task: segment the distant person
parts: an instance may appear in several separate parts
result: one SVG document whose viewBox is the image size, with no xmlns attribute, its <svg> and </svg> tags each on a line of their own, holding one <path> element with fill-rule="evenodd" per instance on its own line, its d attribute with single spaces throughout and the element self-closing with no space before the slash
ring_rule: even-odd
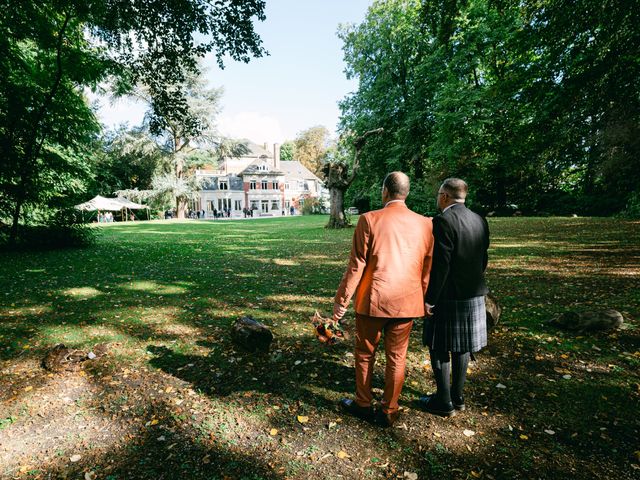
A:
<svg viewBox="0 0 640 480">
<path fill-rule="evenodd" d="M 424 295 L 429 279 L 433 241 L 431 220 L 409 210 L 405 203 L 410 187 L 409 177 L 401 172 L 391 172 L 383 181 L 382 198 L 384 208 L 360 216 L 353 238 L 350 260 L 334 299 L 333 320 L 341 321 L 353 296 L 356 316 L 355 355 L 355 377 L 356 389 L 355 400 L 343 398 L 340 406 L 348 413 L 366 419 L 374 419 L 372 382 L 376 350 L 383 334 L 386 360 L 385 384 L 381 409 L 375 416 L 380 424 L 391 427 L 399 415 L 399 400 L 405 377 L 405 361 L 414 318 L 424 317 L 425 312 Z"/>
<path fill-rule="evenodd" d="M 290 209 L 290 215 L 292 215 L 293 216 L 295 212 L 295 210 L 293 206 L 291 206 Z"/>
<path fill-rule="evenodd" d="M 438 192 L 437 205 L 442 213 L 433 219 L 433 230 L 435 242 L 431 275 L 425 298 L 426 315 L 423 332 L 423 344 L 429 348 L 432 368 L 437 388 L 436 394 L 420 398 L 420 403 L 428 413 L 443 416 L 451 416 L 458 410 L 465 410 L 463 391 L 469 360 L 473 352 L 477 352 L 487 344 L 486 315 L 484 296 L 488 292 L 484 275 L 488 262 L 489 230 L 485 219 L 465 207 L 468 186 L 462 179 L 450 178 L 444 181 Z"/>
</svg>

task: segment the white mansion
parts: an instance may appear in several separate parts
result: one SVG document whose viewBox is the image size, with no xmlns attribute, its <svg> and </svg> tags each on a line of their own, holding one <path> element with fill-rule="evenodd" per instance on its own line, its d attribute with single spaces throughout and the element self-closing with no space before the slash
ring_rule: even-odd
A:
<svg viewBox="0 0 640 480">
<path fill-rule="evenodd" d="M 197 170 L 196 175 L 202 179 L 203 187 L 200 194 L 200 198 L 191 205 L 193 210 L 204 210 L 207 218 L 213 216 L 214 209 L 219 212 L 230 210 L 231 216 L 243 216 L 245 209 L 253 210 L 253 216 L 274 216 L 289 215 L 292 207 L 296 213 L 300 211 L 306 199 L 315 198 L 328 205 L 329 194 L 322 181 L 298 161 L 281 161 L 279 145 L 273 144 L 273 152 L 269 152 L 267 144 L 263 146 L 248 142 L 249 153 L 237 158 L 226 158 L 216 170 L 209 168 Z"/>
</svg>

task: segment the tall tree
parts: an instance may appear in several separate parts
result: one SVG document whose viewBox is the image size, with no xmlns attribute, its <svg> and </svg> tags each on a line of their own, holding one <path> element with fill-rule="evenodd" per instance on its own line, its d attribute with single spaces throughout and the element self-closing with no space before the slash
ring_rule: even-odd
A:
<svg viewBox="0 0 640 480">
<path fill-rule="evenodd" d="M 327 150 L 332 144 L 330 134 L 326 127 L 322 126 L 314 126 L 298 133 L 294 142 L 295 158 L 311 171 L 316 174 L 320 173 L 322 169 L 323 158 Z"/>
<path fill-rule="evenodd" d="M 197 58 L 213 51 L 220 66 L 225 56 L 242 61 L 264 54 L 260 39 L 253 29 L 253 19 L 264 20 L 264 0 L 223 0 L 213 3 L 203 0 L 187 0 L 179 2 L 150 2 L 146 0 L 91 2 L 76 0 L 46 0 L 39 2 L 24 2 L 20 0 L 3 0 L 0 21 L 0 156 L 3 160 L 0 170 L 0 216 L 11 221 L 11 240 L 15 241 L 24 206 L 44 204 L 49 196 L 59 197 L 66 195 L 62 186 L 75 183 L 58 181 L 57 175 L 81 179 L 77 170 L 88 170 L 84 151 L 97 131 L 97 122 L 82 96 L 83 88 L 95 86 L 108 78 L 115 79 L 119 92 L 128 91 L 142 79 L 148 85 L 157 118 L 188 119 L 189 113 L 184 92 L 170 87 L 184 81 L 186 73 L 197 71 Z"/>
<path fill-rule="evenodd" d="M 280 156 L 281 160 L 290 161 L 296 159 L 296 151 L 294 142 L 287 140 L 282 145 L 280 149 Z"/>
<path fill-rule="evenodd" d="M 489 208 L 504 208 L 513 202 L 526 209 L 542 211 L 577 211 L 597 213 L 620 210 L 639 183 L 640 160 L 640 64 L 636 52 L 640 50 L 640 31 L 634 27 L 640 20 L 640 0 L 625 4 L 611 0 L 603 2 L 550 0 L 515 2 L 500 0 L 374 0 L 362 24 L 342 27 L 338 34 L 343 41 L 347 76 L 358 80 L 358 90 L 341 101 L 341 131 L 359 133 L 380 125 L 386 133 L 370 145 L 352 192 L 374 191 L 385 172 L 399 168 L 410 174 L 423 190 L 447 176 L 463 176 L 472 182 L 475 196 L 471 201 Z"/>
</svg>

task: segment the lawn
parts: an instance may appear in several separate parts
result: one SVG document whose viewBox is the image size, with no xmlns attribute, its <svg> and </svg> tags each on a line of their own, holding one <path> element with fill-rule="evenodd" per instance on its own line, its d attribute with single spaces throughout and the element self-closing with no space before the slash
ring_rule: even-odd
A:
<svg viewBox="0 0 640 480">
<path fill-rule="evenodd" d="M 327 315 L 348 257 L 352 230 L 325 231 L 326 216 L 236 221 L 162 221 L 104 225 L 96 245 L 86 249 L 31 253 L 0 253 L 0 478 L 195 479 L 333 478 L 640 478 L 640 223 L 613 219 L 535 218 L 489 219 L 492 236 L 488 282 L 504 308 L 498 328 L 490 335 L 490 345 L 470 367 L 466 411 L 449 419 L 434 418 L 415 407 L 417 397 L 434 389 L 426 354 L 420 344 L 420 321 L 413 330 L 400 425 L 386 430 L 343 415 L 335 404 L 353 391 L 353 360 L 350 343 L 327 347 L 316 342 L 308 320 L 317 308 Z M 624 328 L 612 333 L 567 333 L 543 323 L 560 312 L 617 309 L 625 316 Z M 75 348 L 90 349 L 97 343 L 108 343 L 108 356 L 85 362 L 79 371 L 53 374 L 40 366 L 46 351 L 60 341 Z M 252 354 L 235 349 L 228 334 L 231 323 L 247 314 L 268 325 L 276 335 L 269 354 Z M 381 355 L 374 384 L 381 387 L 384 362 Z"/>
</svg>

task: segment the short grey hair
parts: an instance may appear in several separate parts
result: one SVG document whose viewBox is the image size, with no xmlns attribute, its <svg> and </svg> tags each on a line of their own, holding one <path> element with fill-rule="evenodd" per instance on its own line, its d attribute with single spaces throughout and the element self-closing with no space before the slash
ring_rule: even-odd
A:
<svg viewBox="0 0 640 480">
<path fill-rule="evenodd" d="M 466 198 L 468 190 L 468 185 L 464 180 L 457 178 L 447 178 L 442 182 L 441 190 L 445 192 L 451 198 L 457 201 L 461 201 L 463 202 Z"/>
<path fill-rule="evenodd" d="M 408 196 L 410 189 L 410 182 L 409 177 L 404 173 L 399 171 L 389 172 L 385 178 L 383 183 L 383 187 L 386 188 L 389 194 L 392 198 L 401 197 L 403 198 Z"/>
</svg>

